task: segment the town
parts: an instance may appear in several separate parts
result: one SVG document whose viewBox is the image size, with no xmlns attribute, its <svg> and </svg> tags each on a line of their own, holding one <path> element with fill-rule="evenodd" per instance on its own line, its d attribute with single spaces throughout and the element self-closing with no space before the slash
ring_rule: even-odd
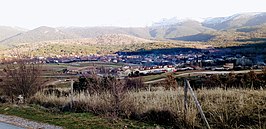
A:
<svg viewBox="0 0 266 129">
<path fill-rule="evenodd" d="M 93 67 L 89 66 L 85 66 L 82 68 L 71 68 L 63 69 L 62 73 L 67 74 L 75 75 L 82 74 L 89 74 L 93 71 L 102 76 L 105 74 L 117 76 L 122 77 L 131 77 L 152 75 L 156 74 L 160 74 L 168 72 L 173 72 L 193 70 L 204 71 L 204 70 L 221 71 L 244 70 L 260 69 L 266 66 L 264 59 L 258 59 L 258 57 L 249 57 L 245 55 L 229 53 L 225 54 L 217 49 L 211 48 L 209 49 L 205 49 L 199 50 L 189 49 L 173 52 L 175 53 L 147 53 L 149 54 L 129 53 L 120 52 L 113 54 L 103 55 L 99 55 L 95 54 L 84 56 L 76 56 L 64 57 L 60 56 L 56 57 L 32 57 L 30 61 L 46 64 L 64 64 L 80 65 L 75 62 L 95 62 L 110 63 L 116 65 L 117 63 L 119 67 L 112 67 L 100 68 L 97 66 Z"/>
</svg>

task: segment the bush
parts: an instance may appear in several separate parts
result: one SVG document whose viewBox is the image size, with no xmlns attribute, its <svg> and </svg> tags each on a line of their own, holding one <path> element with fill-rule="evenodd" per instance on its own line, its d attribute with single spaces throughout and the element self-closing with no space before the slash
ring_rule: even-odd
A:
<svg viewBox="0 0 266 129">
<path fill-rule="evenodd" d="M 227 75 L 214 75 L 199 77 L 192 77 L 189 79 L 190 81 L 191 86 L 195 89 L 202 88 L 206 88 L 210 89 L 219 87 L 225 89 L 230 88 L 234 88 L 261 89 L 265 88 L 266 84 L 266 74 L 257 73 L 253 71 L 251 71 L 247 73 L 242 73 L 238 74 L 230 73 Z"/>
<path fill-rule="evenodd" d="M 88 75 L 90 76 L 85 76 L 79 77 L 78 81 L 74 82 L 73 88 L 74 90 L 74 92 L 79 92 L 77 93 L 85 92 L 90 94 L 91 95 L 96 94 L 100 94 L 104 92 L 108 92 L 112 91 L 114 87 L 112 86 L 114 82 L 115 83 L 121 83 L 123 90 L 128 91 L 132 91 L 130 90 L 136 91 L 145 87 L 143 80 L 141 77 L 135 78 L 128 78 L 124 80 L 118 79 L 115 77 L 109 76 L 103 77 L 99 77 L 96 75 Z M 121 85 L 116 85 L 116 87 L 120 86 Z"/>
<path fill-rule="evenodd" d="M 79 93 L 83 92 L 87 90 L 87 84 L 88 82 L 85 77 L 81 76 L 82 77 L 79 77 L 78 81 L 75 81 L 73 85 L 73 88 L 74 92 L 78 92 Z"/>
</svg>

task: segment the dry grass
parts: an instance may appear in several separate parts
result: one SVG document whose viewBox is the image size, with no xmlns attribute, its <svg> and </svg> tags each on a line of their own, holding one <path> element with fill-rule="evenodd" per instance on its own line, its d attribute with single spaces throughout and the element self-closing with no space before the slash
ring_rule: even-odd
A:
<svg viewBox="0 0 266 129">
<path fill-rule="evenodd" d="M 266 90 L 231 89 L 230 90 L 216 89 L 202 89 L 195 92 L 201 104 L 205 114 L 212 128 L 266 128 Z M 124 113 L 124 117 L 129 117 L 136 116 L 133 118 L 138 118 L 142 120 L 154 120 L 154 117 L 146 117 L 151 116 L 150 111 L 166 111 L 171 113 L 176 120 L 173 122 L 184 122 L 183 116 L 184 116 L 183 88 L 179 88 L 174 91 L 167 91 L 163 90 L 153 91 L 128 92 L 125 99 L 121 103 L 120 111 Z M 113 105 L 112 96 L 108 93 L 92 96 L 82 93 L 74 95 L 75 107 L 76 111 L 87 111 L 102 114 L 107 114 L 112 111 Z M 47 96 L 42 93 L 38 93 L 32 100 L 41 104 L 41 105 L 62 107 L 66 105 L 70 102 L 70 97 L 56 97 L 56 95 L 51 95 Z M 189 97 L 189 105 L 187 117 L 189 120 L 185 122 L 190 126 L 199 127 L 204 127 L 197 110 L 191 97 Z M 162 114 L 156 117 L 163 117 Z"/>
</svg>

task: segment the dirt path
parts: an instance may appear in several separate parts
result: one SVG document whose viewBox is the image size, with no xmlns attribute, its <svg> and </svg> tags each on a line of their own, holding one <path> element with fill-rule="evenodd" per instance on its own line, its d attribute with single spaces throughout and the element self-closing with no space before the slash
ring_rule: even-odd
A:
<svg viewBox="0 0 266 129">
<path fill-rule="evenodd" d="M 26 129 L 21 127 L 19 127 L 11 124 L 3 123 L 5 122 L 0 122 L 0 129 Z"/>
<path fill-rule="evenodd" d="M 31 129 L 63 129 L 62 127 L 51 125 L 43 123 L 36 122 L 32 121 L 22 118 L 14 116 L 12 116 L 4 115 L 0 114 L 0 122 L 1 122 L 13 125 L 24 128 Z"/>
</svg>

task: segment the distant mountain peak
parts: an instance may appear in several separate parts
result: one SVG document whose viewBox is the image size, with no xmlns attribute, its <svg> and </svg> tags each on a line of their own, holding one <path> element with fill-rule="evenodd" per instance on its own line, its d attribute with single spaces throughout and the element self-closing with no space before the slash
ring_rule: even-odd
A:
<svg viewBox="0 0 266 129">
<path fill-rule="evenodd" d="M 260 25 L 266 23 L 266 13 L 256 12 L 249 12 L 247 13 L 240 13 L 225 17 L 222 17 L 208 18 L 204 21 L 202 23 L 204 26 L 219 30 L 224 29 L 236 28 L 238 27 L 249 26 Z"/>
<path fill-rule="evenodd" d="M 156 22 L 155 22 L 151 25 L 155 27 L 158 26 L 164 26 L 173 25 L 180 22 L 180 20 L 176 17 L 174 17 L 169 19 L 165 18 L 161 19 L 160 21 Z"/>
<path fill-rule="evenodd" d="M 167 19 L 168 18 L 164 18 L 157 22 L 154 22 L 152 25 L 152 27 L 165 26 L 169 26 L 173 25 L 180 24 L 187 22 L 195 21 L 196 22 L 200 22 L 203 20 L 199 18 L 183 18 L 174 17 Z"/>
<path fill-rule="evenodd" d="M 247 13 L 238 13 L 230 16 L 224 17 L 210 17 L 205 19 L 204 23 L 213 24 L 221 23 L 227 21 L 235 19 L 238 19 L 247 17 L 254 16 L 258 14 L 261 14 L 259 13 L 254 12 L 251 12 Z"/>
<path fill-rule="evenodd" d="M 46 26 L 41 26 L 32 30 L 56 30 L 56 28 L 54 28 Z"/>
</svg>

